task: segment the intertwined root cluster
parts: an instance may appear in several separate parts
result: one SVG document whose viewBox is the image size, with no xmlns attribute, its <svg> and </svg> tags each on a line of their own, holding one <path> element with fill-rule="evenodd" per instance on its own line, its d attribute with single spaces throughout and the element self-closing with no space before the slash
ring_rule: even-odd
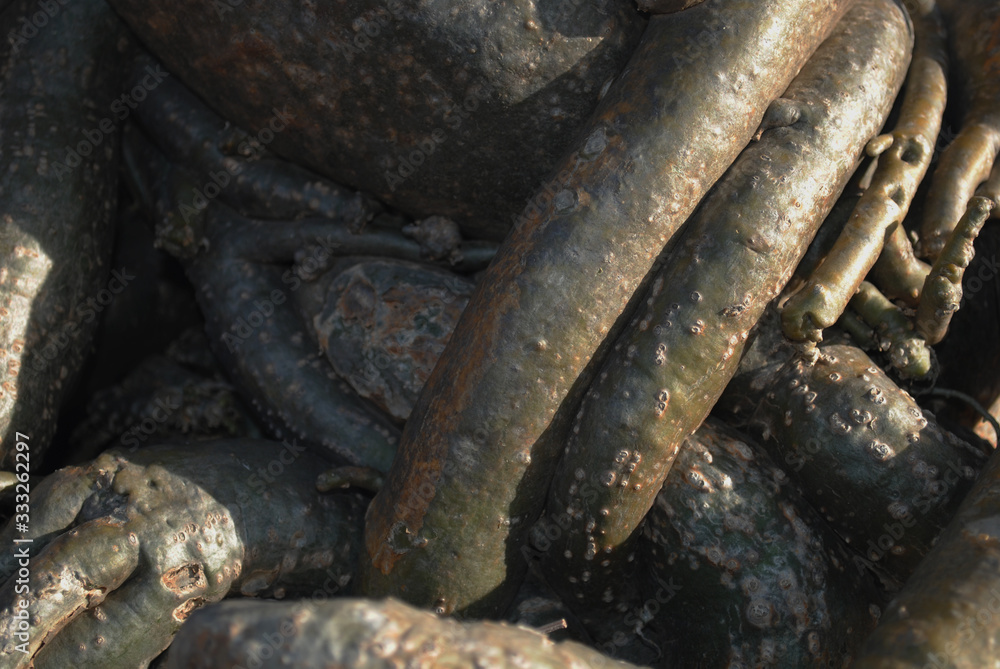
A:
<svg viewBox="0 0 1000 669">
<path fill-rule="evenodd" d="M 994 165 L 1000 148 L 1000 117 L 996 111 L 1000 93 L 1000 15 L 994 2 L 943 2 L 939 10 L 935 2 L 914 3 L 909 9 L 914 23 L 916 42 L 905 94 L 894 130 L 869 142 L 868 153 L 878 164 L 841 235 L 798 293 L 785 303 L 784 330 L 791 339 L 819 341 L 824 330 L 841 320 L 859 339 L 888 352 L 892 366 L 907 378 L 922 379 L 935 373 L 930 346 L 942 341 L 951 319 L 962 301 L 962 278 L 974 255 L 973 241 L 1000 201 L 1000 164 Z M 962 127 L 941 153 L 926 195 L 920 225 L 909 225 L 908 214 L 921 183 L 935 158 L 946 101 L 959 102 Z M 950 56 L 952 69 L 960 73 L 949 94 L 947 77 Z M 955 49 L 950 55 L 947 47 L 949 34 Z M 871 270 L 872 284 L 864 280 Z"/>
<path fill-rule="evenodd" d="M 940 655 L 956 666 L 986 666 L 999 627 L 983 616 L 997 595 L 996 467 L 981 450 L 953 436 L 896 383 L 934 378 L 935 353 L 961 300 L 963 274 L 1000 194 L 1000 7 L 985 0 L 908 3 L 909 20 L 892 0 L 794 0 L 776 8 L 726 0 L 641 4 L 652 16 L 630 66 L 604 90 L 589 126 L 501 245 L 462 238 L 459 225 L 440 215 L 413 222 L 372 199 L 280 159 L 168 76 L 122 133 L 127 183 L 157 228 L 158 244 L 180 259 L 197 292 L 214 352 L 264 430 L 284 443 L 240 439 L 109 451 L 88 464 L 59 470 L 33 489 L 30 531 L 9 524 L 0 539 L 30 546 L 0 559 L 0 666 L 145 666 L 180 632 L 169 666 L 431 663 L 436 666 L 628 666 L 624 660 L 668 666 L 919 666 Z M 394 596 L 439 614 L 499 618 L 517 597 L 521 611 L 541 581 L 542 632 L 569 634 L 592 645 L 553 643 L 540 631 L 444 619 L 394 600 L 326 599 L 335 595 Z M 946 101 L 963 113 L 961 129 L 934 164 Z M 232 603 L 194 611 L 231 595 L 312 598 L 308 603 Z M 197 417 L 206 385 L 187 378 L 177 385 Z M 271 136 L 298 123 L 287 108 L 274 108 Z M 909 71 L 892 131 L 871 139 L 887 117 Z M 141 55 L 133 77 L 159 66 Z M 852 179 L 863 151 L 873 161 Z"/>
</svg>

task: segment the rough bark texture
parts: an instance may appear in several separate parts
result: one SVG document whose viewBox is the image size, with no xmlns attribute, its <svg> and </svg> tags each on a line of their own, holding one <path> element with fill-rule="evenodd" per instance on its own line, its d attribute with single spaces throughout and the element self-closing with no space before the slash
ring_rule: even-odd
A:
<svg viewBox="0 0 1000 669">
<path fill-rule="evenodd" d="M 336 217 L 281 223 L 244 218 L 216 200 L 199 210 L 183 211 L 178 201 L 195 182 L 188 172 L 174 166 L 137 131 L 126 135 L 125 156 L 134 184 L 157 221 L 158 235 L 171 252 L 181 257 L 205 318 L 210 344 L 233 381 L 274 437 L 324 446 L 346 463 L 387 470 L 395 451 L 399 430 L 380 412 L 357 397 L 345 381 L 339 380 L 319 350 L 312 323 L 304 320 L 296 307 L 304 286 L 345 241 L 352 250 L 374 254 L 393 246 L 419 259 L 420 245 L 395 231 L 360 235 L 351 232 L 350 226 L 369 217 L 363 204 L 352 196 Z M 291 267 L 299 250 L 303 251 L 301 267 Z"/>
<path fill-rule="evenodd" d="M 762 442 L 775 461 L 785 466 L 805 497 L 859 554 L 855 561 L 859 567 L 873 567 L 898 584 L 906 581 L 953 515 L 984 462 L 984 454 L 940 427 L 932 415 L 927 414 L 856 346 L 833 341 L 813 351 L 792 346 L 776 331 L 778 318 L 772 313 L 762 325 L 738 372 L 722 398 L 718 407 L 763 436 Z"/>
<path fill-rule="evenodd" d="M 15 650 L 19 593 L 15 592 L 18 566 L 9 550 L 0 559 L 0 631 L 0 668 L 21 667 L 30 658 L 38 668 L 143 666 L 164 649 L 190 612 L 229 594 L 327 597 L 343 593 L 356 575 L 365 498 L 353 493 L 320 496 L 315 490 L 315 475 L 326 463 L 314 453 L 272 442 L 238 440 L 144 449 L 132 455 L 110 450 L 88 465 L 61 469 L 32 489 L 33 510 L 30 535 L 17 534 L 12 522 L 0 535 L 8 546 L 15 536 L 32 539 L 30 575 L 28 655 Z"/>
<path fill-rule="evenodd" d="M 342 599 L 323 603 L 300 603 L 228 602 L 195 614 L 180 634 L 169 655 L 168 668 L 201 669 L 220 667 L 251 666 L 269 669 L 283 667 L 365 667 L 369 669 L 394 669 L 401 666 L 452 669 L 513 669 L 523 667 L 542 669 L 627 669 L 636 665 L 613 660 L 576 642 L 553 643 L 543 635 L 529 629 L 491 622 L 458 623 L 408 606 L 391 598 L 383 601 Z"/>
<path fill-rule="evenodd" d="M 633 618 L 643 621 L 641 635 L 663 650 L 655 665 L 663 667 L 838 667 L 848 665 L 875 624 L 885 600 L 870 574 L 857 573 L 848 550 L 812 508 L 791 489 L 786 473 L 774 465 L 756 444 L 710 418 L 685 444 L 643 527 L 636 557 L 645 604 Z M 653 594 L 664 583 L 671 591 L 669 601 L 659 606 Z"/>
<path fill-rule="evenodd" d="M 990 0 L 941 0 L 940 4 L 946 21 L 954 71 L 959 85 L 955 100 L 963 113 L 961 131 L 942 153 L 928 192 L 920 235 L 919 250 L 933 260 L 937 258 L 965 210 L 978 185 L 990 178 L 990 197 L 1000 198 L 1000 169 L 994 169 L 996 157 L 1000 151 L 1000 5 Z"/>
<path fill-rule="evenodd" d="M 1000 641 L 1000 501 L 1000 459 L 994 454 L 952 522 L 888 609 L 865 647 L 865 653 L 854 666 L 858 669 L 921 669 L 928 667 L 955 669 L 977 669 L 996 666 Z"/>
<path fill-rule="evenodd" d="M 274 152 L 344 184 L 369 192 L 417 218 L 437 214 L 456 219 L 467 233 L 501 239 L 521 208 L 591 113 L 605 85 L 618 74 L 636 44 L 645 21 L 630 4 L 619 0 L 530 0 L 526 2 L 399 0 L 374 4 L 366 0 L 330 3 L 245 1 L 235 5 L 192 0 L 165 2 L 118 0 L 111 2 L 156 56 L 226 118 L 257 135 L 284 105 L 295 119 L 266 144 Z"/>
<path fill-rule="evenodd" d="M 260 430 L 212 354 L 202 329 L 188 329 L 164 350 L 143 360 L 120 382 L 96 392 L 87 404 L 84 418 L 75 427 L 71 438 L 72 462 L 80 462 L 94 458 L 109 448 L 125 448 L 132 452 L 141 447 L 177 439 L 199 440 L 242 437 L 261 438 Z"/>
<path fill-rule="evenodd" d="M 366 586 L 369 595 L 391 594 L 448 612 L 487 616 L 505 608 L 525 571 L 518 549 L 541 510 L 560 444 L 539 439 L 647 273 L 661 249 L 751 137 L 770 101 L 781 93 L 850 3 L 843 1 L 785 3 L 779 8 L 745 0 L 710 0 L 681 13 L 653 18 L 632 60 L 600 104 L 584 138 L 558 168 L 558 191 L 507 238 L 479 285 L 410 418 L 385 488 L 375 499 L 368 516 Z"/>
<path fill-rule="evenodd" d="M 703 421 L 736 370 L 749 332 L 772 299 L 778 296 L 857 164 L 864 146 L 884 122 L 905 74 L 912 37 L 904 12 L 890 0 L 864 1 L 854 6 L 764 117 L 759 140 L 744 150 L 685 226 L 681 240 L 657 272 L 635 318 L 615 344 L 582 401 L 549 492 L 548 511 L 555 514 L 566 510 L 574 520 L 542 561 L 548 579 L 590 628 L 601 629 L 607 606 L 607 594 L 633 549 L 632 540 L 665 480 L 682 441 Z M 579 576 L 582 571 L 591 575 L 585 583 Z"/>
<path fill-rule="evenodd" d="M 99 314 L 114 296 L 108 281 L 117 193 L 117 130 L 120 120 L 110 106 L 121 93 L 123 52 L 129 47 L 124 26 L 103 0 L 82 0 L 54 5 L 56 13 L 50 19 L 33 0 L 16 1 L 7 6 L 0 20 L 0 160 L 0 206 L 3 215 L 0 244 L 0 468 L 13 467 L 14 434 L 18 431 L 31 435 L 32 464 L 37 467 L 55 431 L 60 404 L 76 380 L 99 321 Z M 37 11 L 47 22 L 38 29 L 30 21 Z"/>
</svg>

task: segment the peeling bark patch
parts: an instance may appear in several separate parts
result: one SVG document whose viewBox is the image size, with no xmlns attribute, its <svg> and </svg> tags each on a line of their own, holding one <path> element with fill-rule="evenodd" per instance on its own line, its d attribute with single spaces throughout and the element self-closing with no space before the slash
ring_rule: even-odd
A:
<svg viewBox="0 0 1000 669">
<path fill-rule="evenodd" d="M 172 615 L 175 620 L 179 622 L 184 622 L 190 615 L 194 611 L 201 607 L 206 603 L 204 599 L 200 597 L 197 597 L 186 601 L 182 604 L 174 609 Z"/>
<path fill-rule="evenodd" d="M 207 583 L 204 572 L 201 564 L 193 563 L 180 566 L 167 572 L 161 577 L 161 581 L 165 588 L 176 594 L 181 595 L 194 591 L 206 589 Z"/>
</svg>

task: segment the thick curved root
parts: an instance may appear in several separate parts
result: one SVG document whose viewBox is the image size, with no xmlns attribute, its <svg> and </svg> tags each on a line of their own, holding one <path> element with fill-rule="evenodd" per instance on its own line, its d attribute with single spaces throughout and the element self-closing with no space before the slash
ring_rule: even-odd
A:
<svg viewBox="0 0 1000 669">
<path fill-rule="evenodd" d="M 919 379 L 925 377 L 932 372 L 934 364 L 933 354 L 927 343 L 917 334 L 909 318 L 871 283 L 864 281 L 850 303 L 851 308 L 871 328 L 877 348 L 888 354 L 891 365 L 906 379 Z"/>
<path fill-rule="evenodd" d="M 916 328 L 929 344 L 937 344 L 944 338 L 953 315 L 958 310 L 962 297 L 962 278 L 974 255 L 974 240 L 995 206 L 993 201 L 983 197 L 973 197 L 969 202 L 966 212 L 957 224 L 950 238 L 939 254 L 924 284 L 916 317 Z"/>
<path fill-rule="evenodd" d="M 887 261 L 899 266 L 890 273 L 895 277 L 909 279 L 894 286 L 893 292 L 906 299 L 914 300 L 922 280 L 923 269 L 917 265 L 908 241 L 900 228 L 919 185 L 930 165 L 946 102 L 946 60 L 944 52 L 944 36 L 939 13 L 934 9 L 914 18 L 915 48 L 900 116 L 893 133 L 874 138 L 868 145 L 868 155 L 878 156 L 878 164 L 870 184 L 858 202 L 852 217 L 822 264 L 815 270 L 804 288 L 788 300 L 783 315 L 784 333 L 794 340 L 821 341 L 823 329 L 831 326 L 837 321 L 865 277 L 875 264 L 887 243 L 889 247 Z"/>
<path fill-rule="evenodd" d="M 934 261 L 940 255 L 978 186 L 989 179 L 1000 147 L 1000 6 L 992 0 L 941 0 L 954 58 L 953 68 L 962 86 L 962 96 L 958 99 L 964 111 L 961 129 L 957 137 L 943 152 L 928 194 L 920 235 L 919 252 Z M 996 195 L 996 184 L 991 180 L 990 192 Z"/>
<path fill-rule="evenodd" d="M 1000 459 L 994 454 L 947 529 L 894 600 L 865 646 L 865 652 L 854 666 L 858 669 L 921 669 L 925 667 L 947 667 L 957 669 L 976 669 L 996 665 L 997 641 L 1000 637 L 1000 580 L 996 566 L 1000 559 Z"/>
<path fill-rule="evenodd" d="M 565 667 L 624 669 L 635 666 L 616 661 L 573 641 L 555 643 L 534 630 L 491 622 L 459 623 L 409 606 L 394 599 L 381 600 L 339 599 L 325 602 L 265 602 L 239 601 L 222 603 L 196 613 L 182 629 L 168 656 L 168 669 L 204 669 L 241 666 L 274 669 L 285 667 L 367 667 L 373 669 L 390 669 L 403 666 L 412 667 L 511 669 L 528 666 L 540 669 L 561 669 Z"/>
<path fill-rule="evenodd" d="M 22 561 L 5 563 L 6 581 L 0 591 L 0 667 L 14 668 L 29 660 L 37 667 L 83 667 L 142 666 L 161 652 L 193 610 L 231 594 L 306 595 L 321 590 L 327 596 L 340 593 L 355 575 L 365 501 L 355 494 L 319 495 L 314 488 L 315 475 L 326 463 L 311 453 L 270 442 L 236 440 L 144 449 L 130 456 L 110 450 L 87 466 L 61 470 L 41 484 L 36 494 L 31 536 L 17 538 L 34 540 L 16 546 L 37 549 L 28 569 Z M 3 534 L 12 537 L 13 523 Z"/>
</svg>

